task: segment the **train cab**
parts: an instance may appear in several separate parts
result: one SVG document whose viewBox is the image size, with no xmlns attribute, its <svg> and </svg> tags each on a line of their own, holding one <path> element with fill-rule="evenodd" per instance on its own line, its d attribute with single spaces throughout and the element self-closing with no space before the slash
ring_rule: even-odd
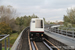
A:
<svg viewBox="0 0 75 50">
<path fill-rule="evenodd" d="M 44 20 L 41 18 L 32 18 L 30 24 L 30 39 L 33 40 L 39 40 L 37 41 L 42 40 L 44 39 Z"/>
</svg>

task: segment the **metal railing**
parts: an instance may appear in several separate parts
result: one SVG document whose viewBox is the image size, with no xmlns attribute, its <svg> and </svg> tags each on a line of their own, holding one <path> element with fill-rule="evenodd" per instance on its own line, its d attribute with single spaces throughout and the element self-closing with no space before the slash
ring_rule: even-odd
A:
<svg viewBox="0 0 75 50">
<path fill-rule="evenodd" d="M 8 35 L 4 34 L 6 35 L 0 35 L 0 37 L 2 37 L 0 40 L 0 42 L 3 40 L 4 40 L 5 50 L 9 50 L 10 50 L 10 45 L 9 34 Z M 7 48 L 7 43 L 6 39 L 8 36 L 8 49 Z M 2 50 L 2 43 L 0 43 L 0 48 L 0 50 Z"/>
<path fill-rule="evenodd" d="M 74 38 L 75 36 L 75 30 L 74 32 L 75 29 L 73 28 L 62 28 L 64 29 L 60 28 L 62 29 L 55 29 L 55 32 L 63 35 L 69 36 Z"/>
<path fill-rule="evenodd" d="M 53 28 L 49 28 L 51 27 L 46 26 L 46 29 L 52 32 L 59 33 L 59 34 L 71 37 L 75 38 L 75 28 L 59 28 L 61 29 L 57 28 L 59 29 Z"/>
</svg>

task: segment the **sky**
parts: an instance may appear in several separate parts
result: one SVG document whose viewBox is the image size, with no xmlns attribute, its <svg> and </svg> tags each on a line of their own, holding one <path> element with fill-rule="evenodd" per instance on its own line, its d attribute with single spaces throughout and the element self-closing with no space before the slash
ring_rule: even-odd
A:
<svg viewBox="0 0 75 50">
<path fill-rule="evenodd" d="M 67 14 L 67 9 L 74 8 L 75 6 L 75 0 L 0 0 L 0 6 L 3 5 L 5 6 L 10 5 L 15 9 L 17 9 L 15 10 L 19 13 L 19 17 L 20 16 L 28 15 L 26 16 L 34 14 L 38 16 L 39 18 L 43 18 L 43 16 L 46 20 L 47 21 L 55 22 L 56 21 L 63 21 L 63 16 Z"/>
</svg>

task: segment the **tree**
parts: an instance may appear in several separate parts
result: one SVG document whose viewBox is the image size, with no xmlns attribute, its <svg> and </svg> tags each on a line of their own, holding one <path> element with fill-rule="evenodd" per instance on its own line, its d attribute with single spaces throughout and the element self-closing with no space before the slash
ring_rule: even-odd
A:
<svg viewBox="0 0 75 50">
<path fill-rule="evenodd" d="M 16 26 L 14 17 L 16 17 L 17 13 L 16 15 L 16 11 L 12 6 L 8 5 L 9 6 L 0 6 L 0 22 L 4 22 L 8 24 L 9 24 L 9 25 L 12 29 L 13 31 L 16 30 Z"/>
<path fill-rule="evenodd" d="M 15 24 L 17 23 L 16 22 L 14 18 L 13 17 L 10 21 L 10 25 L 8 25 L 12 28 L 12 32 L 17 32 L 19 30 L 19 26 Z"/>
<path fill-rule="evenodd" d="M 45 19 L 46 18 L 43 18 L 44 22 L 44 24 L 48 24 Z"/>
<path fill-rule="evenodd" d="M 21 31 L 26 27 L 30 25 L 30 22 L 32 18 L 38 18 L 34 13 L 33 15 L 29 16 L 31 15 L 28 16 L 24 15 L 26 16 L 17 17 L 16 20 L 16 25 L 18 25 L 20 30 L 17 30 L 20 32 Z"/>
<path fill-rule="evenodd" d="M 64 25 L 68 26 L 67 25 L 68 23 L 73 25 L 74 23 L 75 25 L 75 8 L 72 8 L 67 10 L 67 15 L 64 15 L 63 21 L 64 19 Z"/>
<path fill-rule="evenodd" d="M 30 17 L 34 18 L 38 18 L 39 17 L 34 14 Z"/>
<path fill-rule="evenodd" d="M 50 24 L 56 24 L 54 22 L 50 22 Z"/>
<path fill-rule="evenodd" d="M 72 8 L 69 10 L 67 10 L 67 15 L 70 20 L 70 23 L 75 24 L 75 7 L 73 10 Z"/>
<path fill-rule="evenodd" d="M 17 31 L 22 31 L 24 28 L 24 20 L 22 16 L 21 18 L 17 17 L 16 19 L 16 23 L 19 27 L 19 30 Z"/>
<path fill-rule="evenodd" d="M 0 22 L 0 34 L 11 34 L 12 30 L 10 26 L 4 22 Z"/>
<path fill-rule="evenodd" d="M 3 22 L 3 21 L 9 24 L 11 22 L 9 20 L 16 16 L 16 11 L 13 7 L 12 9 L 12 5 L 11 7 L 7 6 L 0 6 L 0 12 L 1 22 Z"/>
<path fill-rule="evenodd" d="M 64 15 L 63 21 L 64 19 L 64 24 L 66 27 L 69 22 L 70 24 L 70 19 L 66 16 Z"/>
</svg>

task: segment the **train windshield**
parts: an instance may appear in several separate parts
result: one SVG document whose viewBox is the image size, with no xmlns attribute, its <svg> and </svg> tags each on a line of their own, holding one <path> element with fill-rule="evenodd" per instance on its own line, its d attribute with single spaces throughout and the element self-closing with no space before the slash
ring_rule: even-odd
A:
<svg viewBox="0 0 75 50">
<path fill-rule="evenodd" d="M 34 23 L 35 23 L 35 21 L 31 21 Z"/>
<path fill-rule="evenodd" d="M 43 28 L 43 20 L 41 20 L 41 28 Z"/>
<path fill-rule="evenodd" d="M 36 20 L 35 25 L 36 28 L 43 28 L 43 20 Z"/>
</svg>

